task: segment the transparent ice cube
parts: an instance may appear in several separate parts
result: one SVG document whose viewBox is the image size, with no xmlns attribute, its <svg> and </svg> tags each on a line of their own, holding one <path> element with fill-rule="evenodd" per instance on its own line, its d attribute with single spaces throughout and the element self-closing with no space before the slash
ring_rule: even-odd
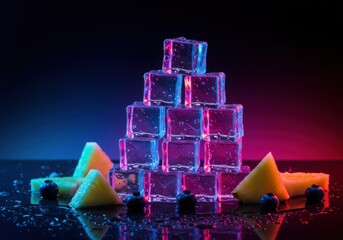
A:
<svg viewBox="0 0 343 240">
<path fill-rule="evenodd" d="M 221 72 L 217 73 L 210 73 L 193 75 L 189 75 L 185 76 L 184 80 L 185 84 L 185 103 L 186 107 L 218 107 L 226 103 L 225 82 L 225 74 Z"/>
<path fill-rule="evenodd" d="M 243 121 L 243 106 L 239 104 L 227 104 L 217 108 L 204 108 L 203 117 L 203 139 L 208 140 L 214 139 L 216 140 L 225 139 L 234 141 L 244 136 Z"/>
<path fill-rule="evenodd" d="M 196 171 L 199 167 L 200 163 L 199 152 L 200 150 L 199 145 L 199 141 L 195 140 L 164 140 L 162 144 L 163 153 L 162 156 L 162 169 L 167 172 L 172 171 L 179 171 L 192 172 Z"/>
<path fill-rule="evenodd" d="M 154 70 L 148 72 L 144 74 L 144 104 L 149 106 L 151 105 L 174 106 L 174 107 L 178 106 L 181 102 L 181 92 L 183 79 L 183 75 L 174 73 L 170 74 L 159 71 Z"/>
<path fill-rule="evenodd" d="M 127 107 L 127 135 L 129 138 L 140 137 L 146 137 L 159 138 L 165 136 L 165 108 L 161 106 L 146 106 L 141 102 L 135 102 L 135 103 Z"/>
<path fill-rule="evenodd" d="M 201 139 L 202 135 L 202 108 L 186 108 L 182 107 L 178 108 L 171 108 L 173 107 L 167 109 L 167 137 L 170 141 L 172 139 L 179 140 L 183 139 L 185 140 L 190 139 L 197 140 Z"/>
<path fill-rule="evenodd" d="M 183 173 L 182 186 L 182 190 L 190 190 L 195 196 L 199 202 L 215 202 L 217 197 L 217 174 L 215 173 L 204 173 L 198 172 L 200 173 Z"/>
<path fill-rule="evenodd" d="M 202 41 L 193 40 L 187 39 L 183 37 L 177 37 L 179 38 L 167 39 L 164 40 L 164 50 L 163 65 L 162 67 L 164 72 L 169 73 L 176 72 L 180 73 L 193 74 L 202 74 L 206 72 L 206 60 L 207 48 L 208 46 L 206 42 Z"/>
<path fill-rule="evenodd" d="M 156 169 L 159 163 L 158 144 L 158 140 L 149 138 L 132 138 L 134 139 L 127 138 L 123 138 L 119 140 L 120 158 L 120 168 L 127 170 L 128 169 Z"/>
<path fill-rule="evenodd" d="M 109 171 L 109 180 L 112 187 L 120 197 L 123 201 L 124 200 L 130 195 L 135 192 L 140 192 L 141 196 L 143 196 L 144 192 L 144 171 L 139 169 L 133 170 L 126 170 L 115 168 L 114 168 Z"/>
<path fill-rule="evenodd" d="M 176 196 L 180 193 L 181 189 L 181 172 L 164 172 L 160 169 L 155 171 L 146 171 L 144 175 L 144 182 L 145 186 L 144 189 L 145 193 L 144 195 L 145 199 L 149 202 L 176 202 Z"/>
<path fill-rule="evenodd" d="M 234 198 L 232 194 L 231 193 L 236 187 L 250 172 L 250 167 L 245 165 L 243 165 L 240 171 L 236 173 L 228 172 L 223 172 L 218 175 L 218 182 L 217 186 L 218 198 L 219 201 L 224 201 L 233 200 Z"/>
<path fill-rule="evenodd" d="M 238 172 L 242 164 L 242 138 L 241 138 L 234 142 L 226 140 L 217 140 L 205 141 L 204 146 L 204 170 L 207 172 L 217 171 L 234 172 Z"/>
</svg>

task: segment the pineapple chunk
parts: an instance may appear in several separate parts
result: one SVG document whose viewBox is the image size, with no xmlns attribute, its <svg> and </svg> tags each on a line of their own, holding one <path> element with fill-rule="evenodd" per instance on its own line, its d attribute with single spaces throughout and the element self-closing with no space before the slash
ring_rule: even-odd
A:
<svg viewBox="0 0 343 240">
<path fill-rule="evenodd" d="M 243 203 L 254 204 L 258 204 L 262 196 L 266 193 L 270 192 L 275 194 L 279 198 L 280 202 L 282 202 L 289 199 L 289 195 L 285 186 L 283 182 L 274 159 L 271 153 L 268 153 L 265 157 L 239 184 L 232 192 L 233 195 Z"/>
<path fill-rule="evenodd" d="M 119 196 L 117 194 L 112 188 L 107 181 L 98 170 L 91 169 L 87 175 L 84 179 L 79 188 L 72 199 L 69 205 L 72 207 L 77 209 L 82 208 L 96 207 L 110 205 L 122 205 L 123 203 Z"/>
<path fill-rule="evenodd" d="M 54 177 L 52 178 L 40 178 L 32 179 L 30 180 L 31 190 L 32 193 L 39 192 L 39 188 L 40 186 L 44 181 L 49 179 L 57 184 L 59 188 L 59 192 L 58 195 L 67 196 L 68 196 L 72 197 L 75 193 L 77 190 L 83 179 L 84 178 L 74 177 Z"/>
<path fill-rule="evenodd" d="M 88 173 L 90 169 L 95 169 L 100 171 L 100 172 L 107 181 L 108 179 L 108 171 L 112 168 L 113 164 L 111 160 L 107 155 L 100 147 L 96 142 L 87 142 L 83 150 L 77 166 L 74 172 L 73 176 L 76 177 L 85 177 Z"/>
<path fill-rule="evenodd" d="M 290 196 L 290 197 L 303 196 L 305 195 L 305 190 L 313 184 L 315 184 L 321 186 L 325 191 L 329 190 L 329 174 L 321 173 L 316 173 L 296 172 L 292 173 L 284 172 L 286 173 L 281 173 L 281 177 L 283 181 Z"/>
</svg>

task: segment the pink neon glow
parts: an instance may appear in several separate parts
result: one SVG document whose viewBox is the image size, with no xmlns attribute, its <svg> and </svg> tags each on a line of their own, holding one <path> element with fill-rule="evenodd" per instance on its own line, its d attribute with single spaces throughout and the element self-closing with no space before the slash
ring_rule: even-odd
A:
<svg viewBox="0 0 343 240">
<path fill-rule="evenodd" d="M 185 76 L 184 80 L 185 86 L 185 106 L 187 107 L 191 107 L 191 101 L 192 97 L 191 92 L 191 78 L 189 76 Z"/>
</svg>

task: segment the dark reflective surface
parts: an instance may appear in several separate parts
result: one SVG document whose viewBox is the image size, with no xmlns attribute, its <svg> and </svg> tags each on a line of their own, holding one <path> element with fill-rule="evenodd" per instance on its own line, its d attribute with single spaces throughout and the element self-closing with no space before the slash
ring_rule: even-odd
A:
<svg viewBox="0 0 343 240">
<path fill-rule="evenodd" d="M 305 198 L 294 198 L 281 205 L 279 213 L 267 214 L 260 211 L 259 206 L 251 205 L 242 205 L 237 202 L 215 203 L 198 203 L 195 214 L 178 212 L 175 204 L 157 203 L 147 204 L 144 215 L 127 215 L 125 206 L 85 210 L 73 210 L 68 207 L 69 199 L 60 197 L 57 201 L 42 201 L 39 195 L 30 193 L 29 179 L 48 176 L 52 172 L 59 172 L 67 176 L 72 174 L 76 165 L 76 161 L 0 161 L 0 233 L 1 239 L 156 239 L 287 239 L 297 239 L 301 238 L 312 239 L 335 239 L 343 237 L 341 226 L 343 222 L 342 206 L 343 162 L 278 162 L 279 171 L 295 171 L 324 172 L 330 174 L 330 191 L 321 204 L 310 206 L 305 206 Z M 258 162 L 246 162 L 249 166 L 254 167 Z"/>
</svg>

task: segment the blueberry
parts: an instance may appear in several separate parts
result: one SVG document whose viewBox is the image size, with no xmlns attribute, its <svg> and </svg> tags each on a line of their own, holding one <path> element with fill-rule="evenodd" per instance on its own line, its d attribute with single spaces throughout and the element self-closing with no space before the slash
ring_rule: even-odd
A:
<svg viewBox="0 0 343 240">
<path fill-rule="evenodd" d="M 59 191 L 57 184 L 50 180 L 46 180 L 40 185 L 39 189 L 40 195 L 41 193 L 42 198 L 49 200 L 55 200 Z"/>
<path fill-rule="evenodd" d="M 275 194 L 271 193 L 267 193 L 263 195 L 260 200 L 260 204 L 263 211 L 268 211 L 266 212 L 272 211 L 276 211 L 279 205 L 279 200 L 277 196 Z"/>
<path fill-rule="evenodd" d="M 129 196 L 126 200 L 126 204 L 128 212 L 131 213 L 140 213 L 144 212 L 144 207 L 146 203 L 144 198 L 142 196 L 141 197 L 139 192 L 134 192 L 133 194 Z"/>
<path fill-rule="evenodd" d="M 194 195 L 188 190 L 184 190 L 183 192 L 177 195 L 177 200 L 178 208 L 181 209 L 193 209 L 195 206 L 197 201 Z"/>
<path fill-rule="evenodd" d="M 307 203 L 320 203 L 324 196 L 324 192 L 322 188 L 318 185 L 314 184 L 312 185 L 306 189 L 305 194 L 307 201 Z"/>
</svg>

